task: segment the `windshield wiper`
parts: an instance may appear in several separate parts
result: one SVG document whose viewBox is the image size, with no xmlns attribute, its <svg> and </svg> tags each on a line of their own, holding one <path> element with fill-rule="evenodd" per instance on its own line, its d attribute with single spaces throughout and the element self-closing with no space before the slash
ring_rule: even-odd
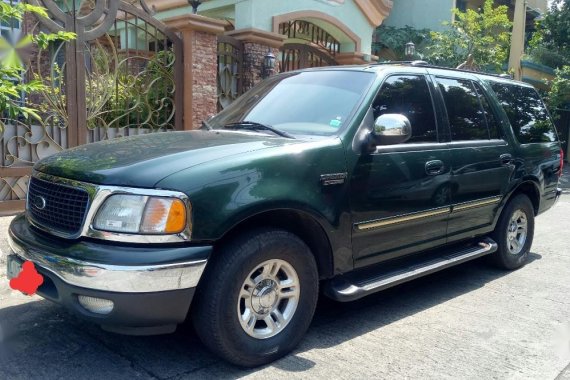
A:
<svg viewBox="0 0 570 380">
<path fill-rule="evenodd" d="M 253 130 L 266 130 L 270 131 L 279 136 L 287 138 L 294 139 L 295 137 L 288 133 L 275 128 L 269 125 L 264 124 L 252 121 L 241 121 L 237 122 L 231 123 L 224 125 L 224 128 L 246 129 Z"/>
<path fill-rule="evenodd" d="M 202 121 L 201 126 L 203 127 L 200 129 L 212 130 L 212 128 L 206 121 Z"/>
</svg>

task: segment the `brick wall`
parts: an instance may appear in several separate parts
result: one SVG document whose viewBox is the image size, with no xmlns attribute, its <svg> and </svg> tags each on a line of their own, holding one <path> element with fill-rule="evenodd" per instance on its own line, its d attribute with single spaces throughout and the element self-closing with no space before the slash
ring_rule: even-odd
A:
<svg viewBox="0 0 570 380">
<path fill-rule="evenodd" d="M 201 122 L 217 112 L 217 37 L 213 34 L 201 32 L 194 32 L 193 37 L 192 51 L 193 83 L 192 110 L 185 110 L 187 115 L 191 114 L 193 128 L 200 128 Z"/>
<path fill-rule="evenodd" d="M 243 81 L 243 88 L 244 92 L 248 90 L 261 80 L 262 80 L 263 66 L 264 57 L 268 52 L 269 48 L 275 56 L 277 61 L 273 73 L 279 72 L 279 60 L 281 56 L 279 49 L 274 48 L 270 48 L 267 46 L 255 43 L 245 42 L 244 45 Z"/>
</svg>

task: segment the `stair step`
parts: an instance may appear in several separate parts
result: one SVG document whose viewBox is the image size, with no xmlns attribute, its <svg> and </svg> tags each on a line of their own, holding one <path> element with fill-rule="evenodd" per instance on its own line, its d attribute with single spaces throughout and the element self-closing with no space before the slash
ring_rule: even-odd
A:
<svg viewBox="0 0 570 380">
<path fill-rule="evenodd" d="M 374 271 L 368 270 L 346 274 L 333 279 L 326 284 L 325 289 L 326 295 L 338 301 L 345 302 L 356 300 L 365 296 L 420 277 L 493 253 L 497 250 L 497 243 L 488 237 L 469 246 L 465 246 L 451 251 L 447 250 L 437 256 L 429 255 L 399 268 L 393 268 L 388 269 L 380 267 Z"/>
</svg>

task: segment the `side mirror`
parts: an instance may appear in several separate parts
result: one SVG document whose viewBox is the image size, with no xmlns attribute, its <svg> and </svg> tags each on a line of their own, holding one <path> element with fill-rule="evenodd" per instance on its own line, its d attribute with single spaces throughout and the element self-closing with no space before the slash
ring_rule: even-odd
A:
<svg viewBox="0 0 570 380">
<path fill-rule="evenodd" d="M 373 127 L 372 136 L 376 145 L 390 145 L 399 144 L 408 141 L 411 137 L 412 133 L 412 129 L 410 121 L 406 116 L 399 114 L 384 114 L 376 119 Z"/>
</svg>

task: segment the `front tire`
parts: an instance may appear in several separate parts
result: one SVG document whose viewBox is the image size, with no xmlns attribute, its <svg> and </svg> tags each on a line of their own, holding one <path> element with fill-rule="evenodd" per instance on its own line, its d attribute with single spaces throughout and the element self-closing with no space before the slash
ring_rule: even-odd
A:
<svg viewBox="0 0 570 380">
<path fill-rule="evenodd" d="M 213 257 L 198 288 L 193 306 L 193 322 L 198 335 L 209 349 L 231 363 L 244 367 L 253 367 L 269 363 L 285 355 L 295 348 L 303 337 L 311 322 L 318 298 L 318 273 L 314 257 L 304 242 L 291 233 L 280 230 L 257 230 L 243 235 L 224 245 Z"/>
<path fill-rule="evenodd" d="M 491 236 L 498 244 L 498 250 L 490 256 L 493 263 L 500 268 L 509 270 L 513 270 L 524 266 L 528 260 L 530 249 L 532 245 L 534 232 L 534 211 L 533 206 L 529 198 L 523 194 L 519 194 L 512 199 L 506 206 L 501 215 L 494 231 Z"/>
</svg>

